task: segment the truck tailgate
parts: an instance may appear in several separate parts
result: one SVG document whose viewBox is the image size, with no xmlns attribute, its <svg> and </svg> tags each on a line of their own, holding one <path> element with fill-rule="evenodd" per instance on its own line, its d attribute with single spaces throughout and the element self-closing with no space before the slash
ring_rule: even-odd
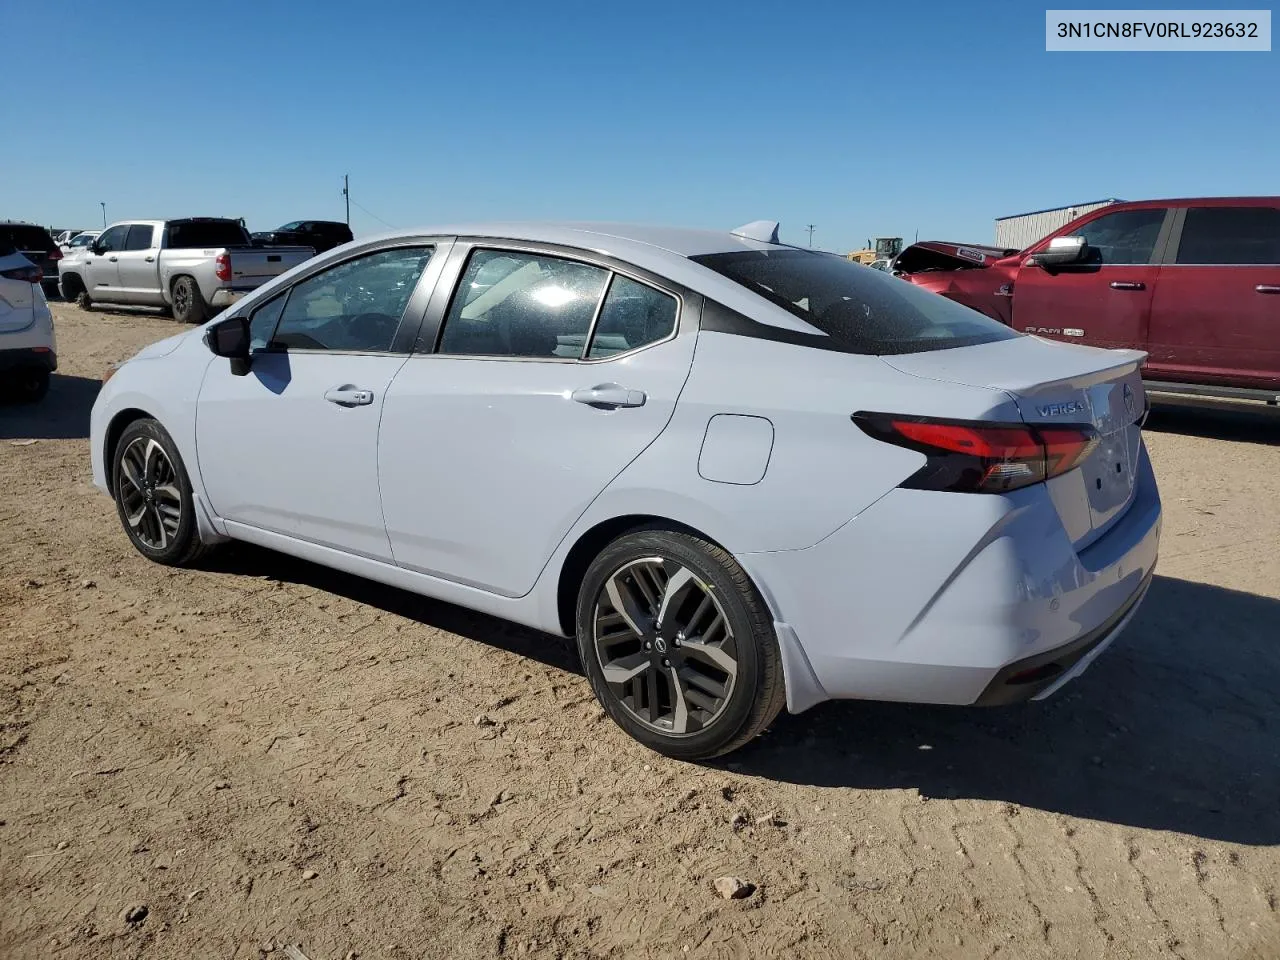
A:
<svg viewBox="0 0 1280 960">
<path fill-rule="evenodd" d="M 309 247 L 280 247 L 260 249 L 229 249 L 232 276 L 231 287 L 237 290 L 250 290 L 262 285 L 314 256 L 314 250 Z"/>
</svg>

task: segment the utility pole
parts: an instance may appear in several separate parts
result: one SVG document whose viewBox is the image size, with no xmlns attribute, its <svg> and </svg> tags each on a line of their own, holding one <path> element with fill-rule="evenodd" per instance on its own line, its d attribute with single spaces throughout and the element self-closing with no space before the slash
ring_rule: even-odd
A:
<svg viewBox="0 0 1280 960">
<path fill-rule="evenodd" d="M 342 191 L 346 205 L 346 222 L 349 227 L 350 221 L 350 210 L 349 187 L 349 175 L 344 174 L 344 186 Z"/>
<path fill-rule="evenodd" d="M 105 209 L 105 202 L 99 202 L 102 209 L 103 225 L 105 231 L 107 224 Z"/>
<path fill-rule="evenodd" d="M 810 224 L 805 227 L 809 235 L 809 241 L 808 246 L 812 249 L 813 243 L 813 234 L 815 229 L 815 225 Z"/>
</svg>

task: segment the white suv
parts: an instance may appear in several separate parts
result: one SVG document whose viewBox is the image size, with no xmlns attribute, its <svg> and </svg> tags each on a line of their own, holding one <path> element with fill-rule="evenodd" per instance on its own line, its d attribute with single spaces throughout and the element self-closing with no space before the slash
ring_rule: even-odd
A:
<svg viewBox="0 0 1280 960">
<path fill-rule="evenodd" d="M 47 391 L 51 372 L 57 367 L 56 345 L 52 315 L 42 288 L 43 270 L 10 246 L 0 248 L 0 392 L 30 401 L 39 400 Z"/>
</svg>

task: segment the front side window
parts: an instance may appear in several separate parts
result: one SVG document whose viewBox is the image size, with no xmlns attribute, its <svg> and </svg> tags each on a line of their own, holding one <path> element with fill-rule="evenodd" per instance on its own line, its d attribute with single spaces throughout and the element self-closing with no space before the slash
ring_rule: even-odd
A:
<svg viewBox="0 0 1280 960">
<path fill-rule="evenodd" d="M 1088 245 L 1085 262 L 1094 265 L 1120 264 L 1135 265 L 1149 263 L 1165 217 L 1165 208 L 1121 211 L 1104 215 L 1071 232 L 1070 235 L 1083 237 Z"/>
<path fill-rule="evenodd" d="M 1226 265 L 1280 265 L 1280 209 L 1268 207 L 1194 207 L 1187 210 L 1176 260 L 1177 264 Z"/>
<path fill-rule="evenodd" d="M 254 310 L 250 316 L 250 351 L 258 351 L 266 349 L 271 342 L 279 322 L 288 294 L 287 292 L 279 295 Z"/>
<path fill-rule="evenodd" d="M 432 254 L 433 247 L 404 247 L 379 252 L 342 263 L 295 285 L 291 290 L 281 313 L 270 346 L 276 349 L 328 350 L 351 352 L 389 352 L 411 295 Z"/>
<path fill-rule="evenodd" d="M 129 251 L 149 250 L 152 246 L 153 227 L 149 225 L 136 224 L 129 227 L 123 249 Z"/>
<path fill-rule="evenodd" d="M 120 251 L 124 246 L 128 230 L 128 225 L 120 225 L 109 228 L 96 239 L 98 248 L 102 253 Z"/>
<path fill-rule="evenodd" d="M 1021 335 L 982 314 L 895 277 L 833 255 L 797 249 L 782 249 L 693 256 L 692 260 L 724 276 L 812 325 L 830 338 L 830 345 L 846 352 L 876 355 L 913 353 L 979 344 L 1014 338 Z"/>
<path fill-rule="evenodd" d="M 535 358 L 579 358 L 610 273 L 606 269 L 533 253 L 481 249 L 472 252 L 445 322 L 439 349 L 441 354 Z"/>
</svg>

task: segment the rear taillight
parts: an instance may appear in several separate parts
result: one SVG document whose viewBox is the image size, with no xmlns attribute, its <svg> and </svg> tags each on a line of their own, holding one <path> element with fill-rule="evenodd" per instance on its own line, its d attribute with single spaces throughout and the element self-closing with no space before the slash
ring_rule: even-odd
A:
<svg viewBox="0 0 1280 960">
<path fill-rule="evenodd" d="M 232 275 L 230 256 L 226 253 L 221 253 L 215 259 L 215 276 L 222 281 L 231 281 Z"/>
<path fill-rule="evenodd" d="M 42 281 L 43 277 L 43 271 L 41 267 L 37 266 L 31 266 L 27 267 L 20 267 L 8 270 L 0 271 L 0 277 L 11 280 L 16 280 L 29 282 L 34 284 Z"/>
<path fill-rule="evenodd" d="M 62 259 L 64 255 L 60 249 L 55 247 L 49 251 L 47 255 L 48 259 L 52 261 L 58 261 Z"/>
<path fill-rule="evenodd" d="M 993 424 L 874 413 L 856 413 L 852 419 L 865 432 L 876 439 L 926 454 L 926 464 L 899 486 L 906 488 L 963 492 L 997 493 L 1017 489 L 1066 473 L 1084 461 L 1099 442 L 1096 432 L 1086 425 L 1038 426 L 1023 424 Z"/>
</svg>

